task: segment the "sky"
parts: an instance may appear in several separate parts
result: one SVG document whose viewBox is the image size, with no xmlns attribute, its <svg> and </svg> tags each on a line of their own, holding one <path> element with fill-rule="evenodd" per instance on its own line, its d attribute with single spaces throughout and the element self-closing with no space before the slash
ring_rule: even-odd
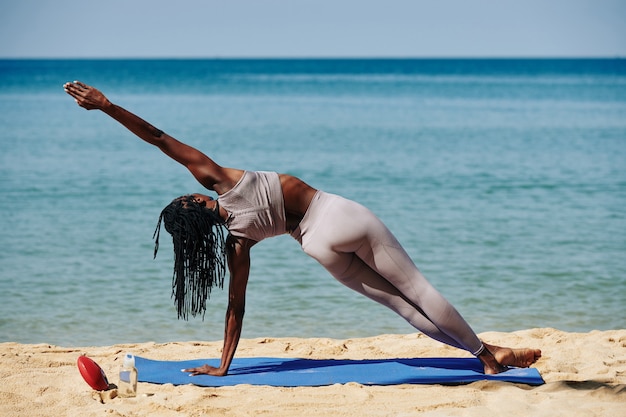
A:
<svg viewBox="0 0 626 417">
<path fill-rule="evenodd" d="M 626 57 L 626 0 L 304 0 L 0 0 L 0 58 L 147 58 L 314 57 Z"/>
</svg>

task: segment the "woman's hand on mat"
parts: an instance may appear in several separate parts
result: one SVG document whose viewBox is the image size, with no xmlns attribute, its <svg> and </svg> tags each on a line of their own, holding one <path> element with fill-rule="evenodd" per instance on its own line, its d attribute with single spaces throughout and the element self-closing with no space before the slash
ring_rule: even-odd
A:
<svg viewBox="0 0 626 417">
<path fill-rule="evenodd" d="M 206 375 L 217 376 L 225 376 L 228 371 L 218 368 L 207 365 L 203 365 L 203 366 L 195 368 L 183 369 L 182 371 L 190 374 L 190 376 Z"/>
</svg>

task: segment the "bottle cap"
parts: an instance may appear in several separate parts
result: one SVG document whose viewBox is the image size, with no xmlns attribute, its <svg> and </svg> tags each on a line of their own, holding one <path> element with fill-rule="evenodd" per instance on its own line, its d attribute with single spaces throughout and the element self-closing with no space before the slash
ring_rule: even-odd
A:
<svg viewBox="0 0 626 417">
<path fill-rule="evenodd" d="M 123 365 L 124 368 L 128 368 L 135 367 L 135 359 L 133 354 L 127 353 L 124 358 Z"/>
</svg>

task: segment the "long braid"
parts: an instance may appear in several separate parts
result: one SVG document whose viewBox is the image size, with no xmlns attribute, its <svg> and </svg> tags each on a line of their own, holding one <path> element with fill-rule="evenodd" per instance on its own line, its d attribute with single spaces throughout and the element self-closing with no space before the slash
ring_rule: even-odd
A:
<svg viewBox="0 0 626 417">
<path fill-rule="evenodd" d="M 192 195 L 177 198 L 164 208 L 160 216 L 153 237 L 155 238 L 155 258 L 159 247 L 160 228 L 162 220 L 166 230 L 172 235 L 174 251 L 174 268 L 172 282 L 172 293 L 178 313 L 178 318 L 188 319 L 189 313 L 193 316 L 202 313 L 203 319 L 206 308 L 206 301 L 210 296 L 212 287 L 218 286 L 222 289 L 227 268 L 226 255 L 226 243 L 224 222 L 217 213 L 197 203 Z"/>
</svg>

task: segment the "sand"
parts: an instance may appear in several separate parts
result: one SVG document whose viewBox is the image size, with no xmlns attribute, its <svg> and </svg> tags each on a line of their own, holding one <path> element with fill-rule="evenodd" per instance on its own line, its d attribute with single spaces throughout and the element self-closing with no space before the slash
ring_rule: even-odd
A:
<svg viewBox="0 0 626 417">
<path fill-rule="evenodd" d="M 111 398 L 111 392 L 100 393 L 92 390 L 82 379 L 76 367 L 77 356 L 86 354 L 100 364 L 112 382 L 116 382 L 121 356 L 126 351 L 154 359 L 180 360 L 220 356 L 221 342 L 199 342 L 147 343 L 92 347 L 69 348 L 40 344 L 0 343 L 0 416 L 259 416 L 447 416 L 626 416 L 626 330 L 594 331 L 587 333 L 572 333 L 547 328 L 518 331 L 510 333 L 489 332 L 479 335 L 487 342 L 509 346 L 542 348 L 543 357 L 535 364 L 547 384 L 536 387 L 510 383 L 481 381 L 459 386 L 423 385 L 369 386 L 353 383 L 320 387 L 285 388 L 244 385 L 216 388 L 139 383 L 137 398 Z M 454 357 L 467 356 L 464 352 L 448 347 L 419 334 L 408 334 L 341 340 L 327 339 L 275 338 L 243 339 L 236 354 L 241 357 L 259 356 L 360 359 L 411 357 Z"/>
</svg>

